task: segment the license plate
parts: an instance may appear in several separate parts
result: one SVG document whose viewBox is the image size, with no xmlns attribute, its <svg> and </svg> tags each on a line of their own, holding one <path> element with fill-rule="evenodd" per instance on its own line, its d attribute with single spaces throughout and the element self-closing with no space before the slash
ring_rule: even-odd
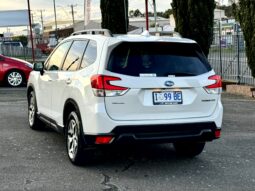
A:
<svg viewBox="0 0 255 191">
<path fill-rule="evenodd" d="M 162 92 L 153 92 L 153 101 L 154 105 L 172 105 L 181 104 L 183 103 L 182 92 L 180 91 L 164 91 Z"/>
</svg>

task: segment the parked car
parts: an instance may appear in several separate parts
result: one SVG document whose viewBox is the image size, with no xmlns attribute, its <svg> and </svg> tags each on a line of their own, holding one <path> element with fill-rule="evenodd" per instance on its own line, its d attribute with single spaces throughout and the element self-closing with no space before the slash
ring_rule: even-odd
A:
<svg viewBox="0 0 255 191">
<path fill-rule="evenodd" d="M 159 37 L 147 35 L 128 35 L 112 36 L 108 30 L 78 31 L 60 43 L 48 58 L 44 65 L 36 63 L 28 81 L 27 95 L 28 101 L 28 119 L 30 128 L 35 130 L 44 127 L 43 122 L 65 135 L 68 156 L 73 164 L 80 164 L 88 161 L 93 153 L 91 149 L 101 145 L 106 145 L 128 143 L 173 143 L 177 153 L 184 156 L 193 157 L 202 153 L 206 141 L 211 141 L 220 137 L 223 112 L 223 107 L 221 101 L 221 94 L 222 84 L 220 76 L 216 75 L 196 42 L 191 40 L 178 37 Z"/>
<path fill-rule="evenodd" d="M 3 41 L 2 44 L 8 46 L 20 47 L 23 48 L 23 44 L 19 41 Z"/>
<path fill-rule="evenodd" d="M 40 49 L 43 54 L 49 54 L 50 52 L 49 53 L 47 43 L 40 43 L 42 44 L 38 44 L 37 43 L 36 48 Z"/>
<path fill-rule="evenodd" d="M 32 71 L 33 65 L 30 63 L 20 59 L 12 58 L 1 55 L 0 56 L 0 82 L 4 83 L 4 84 L 12 87 L 16 87 L 24 85 L 27 81 L 30 73 Z"/>
</svg>

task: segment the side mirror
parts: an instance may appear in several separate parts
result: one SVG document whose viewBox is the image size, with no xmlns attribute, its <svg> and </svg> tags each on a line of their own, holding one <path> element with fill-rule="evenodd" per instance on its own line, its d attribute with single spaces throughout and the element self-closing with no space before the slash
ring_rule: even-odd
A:
<svg viewBox="0 0 255 191">
<path fill-rule="evenodd" d="M 45 74 L 44 73 L 44 64 L 42 63 L 34 63 L 33 70 L 36 71 L 40 72 L 41 75 Z"/>
</svg>

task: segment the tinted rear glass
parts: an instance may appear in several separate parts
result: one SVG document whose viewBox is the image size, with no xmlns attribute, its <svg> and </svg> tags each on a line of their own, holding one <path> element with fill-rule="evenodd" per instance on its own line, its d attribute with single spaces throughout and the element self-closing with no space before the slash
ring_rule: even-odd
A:
<svg viewBox="0 0 255 191">
<path fill-rule="evenodd" d="M 211 70 L 211 67 L 207 61 L 206 57 L 204 55 L 197 44 L 171 43 L 160 42 L 153 43 L 149 42 L 145 42 L 133 43 L 125 42 L 115 47 L 110 56 L 109 62 L 107 68 L 109 71 L 121 74 L 133 76 L 138 76 L 149 75 L 162 77 L 166 77 L 171 75 L 180 76 L 196 76 L 207 72 Z"/>
</svg>

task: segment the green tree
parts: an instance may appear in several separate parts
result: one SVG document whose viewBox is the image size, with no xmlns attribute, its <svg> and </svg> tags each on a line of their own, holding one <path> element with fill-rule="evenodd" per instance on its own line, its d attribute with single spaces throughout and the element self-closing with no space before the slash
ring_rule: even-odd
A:
<svg viewBox="0 0 255 191">
<path fill-rule="evenodd" d="M 150 17 L 154 17 L 154 12 L 150 12 L 149 10 L 148 15 Z M 145 11 L 142 15 L 143 16 L 145 17 L 146 15 Z"/>
<path fill-rule="evenodd" d="M 202 49 L 205 55 L 208 56 L 209 52 L 209 49 L 213 39 L 213 29 L 214 17 L 215 1 L 213 0 L 173 0 L 172 3 L 173 14 L 175 19 L 176 25 L 176 31 L 180 33 L 183 37 L 192 39 L 198 42 Z"/>
<path fill-rule="evenodd" d="M 173 12 L 172 9 L 168 9 L 163 13 L 162 17 L 167 18 L 169 18 L 170 15 L 174 13 Z"/>
<path fill-rule="evenodd" d="M 136 9 L 134 12 L 134 16 L 136 17 L 140 17 L 142 14 L 139 9 Z"/>
<path fill-rule="evenodd" d="M 19 41 L 24 45 L 22 46 L 27 46 L 28 42 L 28 40 L 27 36 L 21 35 L 23 36 L 19 36 L 13 37 L 14 42 L 15 41 Z"/>
<path fill-rule="evenodd" d="M 102 22 L 101 24 L 102 28 L 108 29 L 114 34 L 126 34 L 128 29 L 128 0 L 124 0 L 124 1 L 117 0 L 100 0 L 100 5 L 102 17 Z M 125 1 L 125 5 L 124 2 Z M 126 7 L 126 11 L 125 9 Z"/>
<path fill-rule="evenodd" d="M 226 5 L 221 6 L 217 5 L 216 8 L 219 9 L 224 10 L 225 11 L 225 15 L 229 18 L 233 18 L 234 17 L 233 10 L 231 5 L 229 6 L 224 6 Z"/>
<path fill-rule="evenodd" d="M 134 16 L 134 10 L 130 10 L 129 12 L 129 16 L 132 17 Z"/>
<path fill-rule="evenodd" d="M 252 72 L 252 76 L 255 77 L 255 1 L 253 0 L 239 0 L 238 4 L 233 3 L 233 8 L 236 19 L 240 22 L 241 28 L 244 34 L 245 41 L 246 47 L 246 53 L 248 61 L 248 64 Z"/>
</svg>

